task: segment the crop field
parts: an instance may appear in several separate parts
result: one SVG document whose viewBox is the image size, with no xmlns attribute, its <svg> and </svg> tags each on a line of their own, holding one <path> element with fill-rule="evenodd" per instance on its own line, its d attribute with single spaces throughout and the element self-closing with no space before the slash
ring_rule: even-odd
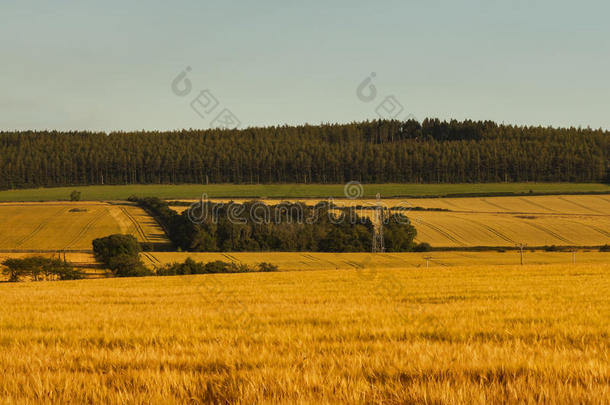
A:
<svg viewBox="0 0 610 405">
<path fill-rule="evenodd" d="M 0 250 L 10 251 L 79 250 L 91 250 L 91 243 L 93 239 L 115 233 L 129 233 L 137 237 L 140 242 L 163 242 L 167 240 L 163 232 L 155 221 L 140 208 L 133 205 L 90 202 L 66 203 L 0 203 Z"/>
<path fill-rule="evenodd" d="M 156 197 L 170 199 L 197 199 L 204 193 L 213 198 L 312 198 L 345 197 L 343 184 L 212 184 L 208 185 L 196 184 L 183 184 L 181 185 L 107 185 L 5 190 L 0 192 L 0 201 L 54 201 L 67 200 L 73 190 L 81 191 L 83 200 L 124 200 L 133 195 L 141 197 Z M 540 193 L 566 194 L 573 193 L 610 193 L 610 185 L 594 183 L 482 183 L 478 184 L 362 184 L 362 197 L 375 198 L 377 193 L 386 198 L 400 196 L 445 196 L 455 194 L 464 194 L 513 193 L 517 194 Z"/>
<path fill-rule="evenodd" d="M 189 257 L 197 261 L 208 262 L 216 260 L 254 265 L 263 262 L 269 262 L 278 266 L 280 271 L 333 270 L 369 270 L 373 268 L 394 269 L 437 267 L 450 267 L 472 265 L 511 265 L 520 263 L 520 256 L 517 250 L 502 252 L 491 251 L 485 252 L 472 252 L 446 251 L 419 253 L 331 253 L 309 252 L 230 252 L 226 253 L 160 252 L 142 252 L 142 259 L 149 267 L 154 268 L 164 264 L 176 262 L 182 262 Z M 574 256 L 568 252 L 524 251 L 524 264 L 568 264 L 574 261 L 579 264 L 584 263 L 596 264 L 610 263 L 610 252 L 584 251 L 577 251 Z"/>
<path fill-rule="evenodd" d="M 418 232 L 417 241 L 430 243 L 434 247 L 511 247 L 521 243 L 531 246 L 596 246 L 610 244 L 610 195 L 557 195 L 549 196 L 463 198 L 386 199 L 381 201 L 383 206 L 389 208 L 400 207 L 411 220 Z M 368 199 L 334 199 L 334 203 L 340 206 L 356 206 L 373 207 L 377 201 Z M 266 204 L 279 204 L 281 199 L 265 199 Z M 428 209 L 442 209 L 448 211 L 419 211 L 417 207 Z M 172 206 L 176 211 L 181 212 L 189 207 L 183 206 Z M 371 216 L 372 210 L 361 210 L 363 216 Z M 307 204 L 315 204 L 318 200 L 307 200 Z M 227 199 L 216 200 L 227 203 Z M 244 202 L 242 198 L 234 202 Z"/>
<path fill-rule="evenodd" d="M 510 246 L 514 246 L 520 243 L 524 243 L 530 246 L 596 246 L 610 243 L 610 216 L 550 215 L 524 215 L 447 213 L 443 212 L 421 212 L 411 215 L 411 219 L 418 232 L 417 240 L 427 242 L 436 247 Z"/>
<path fill-rule="evenodd" d="M 383 198 L 379 201 L 384 208 L 398 208 L 408 211 L 417 211 L 418 208 L 447 210 L 452 212 L 483 213 L 505 213 L 522 214 L 526 213 L 547 214 L 610 215 L 610 195 L 549 195 L 547 196 L 528 196 L 470 197 L 448 198 Z M 266 198 L 261 200 L 270 206 L 284 202 L 303 202 L 308 205 L 313 205 L 319 202 L 330 202 L 343 207 L 376 207 L 377 199 L 366 198 L 350 199 L 346 198 L 320 199 L 316 198 L 308 199 L 289 198 L 285 199 L 275 198 Z M 216 198 L 211 201 L 227 203 L 231 201 L 238 203 L 253 200 L 245 198 Z M 200 201 L 199 199 L 179 199 L 178 201 L 193 203 Z M 189 207 L 183 206 L 172 206 L 176 210 L 181 211 Z"/>
<path fill-rule="evenodd" d="M 493 403 L 606 403 L 610 395 L 610 264 L 444 267 L 397 269 L 292 272 L 111 279 L 37 283 L 0 284 L 1 403 L 299 403 L 353 403 L 357 404 L 446 403 L 482 404 Z"/>
</svg>

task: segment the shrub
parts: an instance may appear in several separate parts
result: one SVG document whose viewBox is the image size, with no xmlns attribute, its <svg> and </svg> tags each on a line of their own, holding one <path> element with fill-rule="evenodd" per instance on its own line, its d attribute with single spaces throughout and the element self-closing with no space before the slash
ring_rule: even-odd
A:
<svg viewBox="0 0 610 405">
<path fill-rule="evenodd" d="M 202 274 L 206 273 L 205 265 L 203 263 L 194 261 L 191 257 L 186 259 L 184 263 L 173 263 L 157 269 L 157 275 L 179 275 L 198 274 Z"/>
<path fill-rule="evenodd" d="M 111 257 L 108 263 L 108 266 L 116 277 L 137 277 L 153 275 L 153 272 L 146 267 L 141 261 L 138 256 L 134 256 L 123 254 Z"/>
<path fill-rule="evenodd" d="M 106 264 L 109 264 L 111 258 L 120 255 L 125 255 L 137 257 L 141 249 L 141 248 L 135 237 L 131 235 L 119 234 L 114 234 L 109 236 L 92 240 L 94 254 L 97 260 Z"/>
<path fill-rule="evenodd" d="M 70 195 L 70 201 L 80 201 L 81 199 L 81 192 L 76 190 L 73 190 Z"/>
<path fill-rule="evenodd" d="M 116 277 L 131 277 L 148 276 L 154 274 L 142 262 L 139 257 L 139 252 L 141 251 L 141 247 L 136 238 L 131 235 L 116 234 L 93 240 L 93 248 L 96 259 L 106 264 Z"/>
<path fill-rule="evenodd" d="M 205 263 L 195 261 L 189 257 L 182 263 L 174 263 L 166 265 L 158 269 L 156 274 L 160 276 L 178 275 L 199 274 L 233 273 L 260 272 L 270 272 L 277 271 L 278 267 L 272 264 L 263 262 L 255 266 L 251 266 L 241 263 L 231 263 L 220 261 L 216 261 Z"/>
<path fill-rule="evenodd" d="M 264 262 L 262 262 L 258 264 L 258 270 L 261 272 L 271 272 L 278 271 L 278 266 L 270 263 Z"/>
<path fill-rule="evenodd" d="M 75 269 L 68 267 L 60 270 L 56 273 L 59 279 L 63 281 L 68 280 L 75 280 L 82 279 L 84 278 L 83 274 L 79 271 Z"/>
<path fill-rule="evenodd" d="M 226 262 L 220 261 L 212 261 L 214 262 L 209 262 L 205 264 L 205 272 L 208 273 L 229 273 L 230 267 L 231 264 Z"/>
<path fill-rule="evenodd" d="M 426 242 L 422 242 L 418 244 L 413 248 L 414 253 L 415 252 L 428 252 L 432 250 L 432 248 L 430 244 Z"/>
</svg>

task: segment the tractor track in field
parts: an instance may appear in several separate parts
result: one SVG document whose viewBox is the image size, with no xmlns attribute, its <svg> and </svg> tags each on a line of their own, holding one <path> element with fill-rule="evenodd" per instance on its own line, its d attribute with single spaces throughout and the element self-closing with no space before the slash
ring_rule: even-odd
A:
<svg viewBox="0 0 610 405">
<path fill-rule="evenodd" d="M 549 235 L 553 236 L 553 237 L 571 245 L 575 245 L 576 244 L 572 241 L 563 237 L 555 232 L 541 225 L 532 223 L 530 222 L 525 222 L 524 220 L 524 223 L 529 225 Z"/>
<path fill-rule="evenodd" d="M 233 256 L 229 254 L 224 254 L 223 252 L 223 256 L 230 260 L 232 262 L 241 263 L 241 261 L 234 256 Z"/>
<path fill-rule="evenodd" d="M 382 257 L 403 263 L 405 263 L 405 260 L 398 258 L 386 252 L 382 254 L 381 253 Z"/>
<path fill-rule="evenodd" d="M 304 257 L 309 260 L 316 261 L 321 261 L 321 259 L 315 257 L 310 254 L 306 254 L 302 253 L 300 255 Z"/>
<path fill-rule="evenodd" d="M 108 214 L 108 207 L 100 210 L 99 214 L 92 218 L 68 243 L 64 246 L 62 250 L 68 249 L 82 239 L 86 234 L 98 221 L 104 217 L 107 212 Z"/>
<path fill-rule="evenodd" d="M 128 211 L 125 207 L 120 207 L 121 210 L 124 214 L 132 223 L 136 230 L 136 231 L 141 237 L 143 241 L 150 242 L 149 238 L 148 237 L 143 229 L 137 220 Z"/>
<path fill-rule="evenodd" d="M 451 241 L 455 243 L 460 246 L 465 247 L 468 245 L 462 242 L 452 235 L 451 235 L 449 231 L 443 229 L 439 226 L 431 224 L 418 218 L 417 217 L 417 222 L 421 223 L 422 225 L 426 226 L 435 231 L 439 233 Z"/>
<path fill-rule="evenodd" d="M 457 210 L 462 210 L 463 208 L 453 202 L 448 200 L 444 200 L 443 202 L 448 205 L 452 207 L 459 209 Z"/>
<path fill-rule="evenodd" d="M 598 198 L 607 203 L 610 203 L 610 199 L 602 197 L 603 196 L 595 196 Z"/>
<path fill-rule="evenodd" d="M 510 243 L 514 245 L 518 243 L 503 233 L 488 225 L 472 219 L 468 218 L 469 219 L 452 216 L 450 216 L 450 217 L 458 219 L 462 219 L 473 223 L 478 225 L 495 235 L 505 241 Z"/>
<path fill-rule="evenodd" d="M 301 256 L 306 258 L 307 259 L 317 262 L 325 262 L 329 264 L 334 267 L 336 267 L 336 263 L 330 261 L 326 259 L 316 257 L 310 254 L 301 253 Z"/>
<path fill-rule="evenodd" d="M 353 268 L 358 270 L 360 269 L 364 269 L 364 265 L 363 264 L 352 261 L 347 260 L 343 260 L 343 262 Z"/>
<path fill-rule="evenodd" d="M 604 229 L 596 227 L 596 226 L 583 223 L 570 220 L 565 220 L 568 222 L 569 222 L 583 226 L 587 227 L 609 238 L 610 238 L 610 232 L 604 230 Z"/>
<path fill-rule="evenodd" d="M 480 198 L 480 202 L 481 201 L 496 208 L 503 210 L 505 212 L 510 212 L 511 210 L 497 204 L 489 201 L 485 198 Z"/>
<path fill-rule="evenodd" d="M 19 247 L 32 238 L 37 234 L 55 217 L 61 214 L 68 209 L 65 207 L 61 207 L 58 211 L 41 221 L 34 230 L 27 235 L 18 240 L 15 246 L 18 248 Z"/>
<path fill-rule="evenodd" d="M 148 262 L 149 260 L 150 262 L 154 268 L 156 268 L 162 264 L 154 255 L 148 252 L 142 252 L 142 255 L 147 258 Z"/>
<path fill-rule="evenodd" d="M 519 199 L 535 207 L 550 211 L 557 212 L 557 211 L 532 201 L 524 197 L 520 197 Z"/>
<path fill-rule="evenodd" d="M 558 199 L 572 204 L 584 209 L 594 212 L 598 214 L 606 214 L 602 212 L 591 208 L 577 202 L 569 200 L 562 196 L 558 196 Z"/>
</svg>

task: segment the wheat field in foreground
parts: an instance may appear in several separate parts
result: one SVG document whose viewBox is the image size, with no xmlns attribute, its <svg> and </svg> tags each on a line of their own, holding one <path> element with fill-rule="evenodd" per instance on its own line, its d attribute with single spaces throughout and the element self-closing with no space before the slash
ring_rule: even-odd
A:
<svg viewBox="0 0 610 405">
<path fill-rule="evenodd" d="M 39 283 L 0 284 L 0 403 L 313 403 L 496 403 L 501 402 L 606 403 L 610 395 L 610 301 L 610 264 L 455 267 L 445 268 L 343 270 L 72 281 Z"/>
</svg>

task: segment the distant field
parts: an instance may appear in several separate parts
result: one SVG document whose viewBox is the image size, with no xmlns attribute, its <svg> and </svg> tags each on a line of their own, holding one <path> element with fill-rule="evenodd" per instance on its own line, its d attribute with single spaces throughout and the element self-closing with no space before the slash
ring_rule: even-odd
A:
<svg viewBox="0 0 610 405">
<path fill-rule="evenodd" d="M 417 212 L 418 207 L 429 209 L 437 208 L 455 212 L 480 213 L 508 213 L 519 214 L 523 213 L 554 214 L 610 215 L 610 195 L 553 195 L 549 196 L 524 196 L 514 197 L 510 196 L 490 197 L 431 198 L 395 198 L 381 199 L 382 206 L 388 208 L 399 207 L 407 211 Z M 366 198 L 353 199 L 339 198 L 333 198 L 332 201 L 335 205 L 348 207 L 361 206 L 370 208 L 375 207 L 377 203 L 376 199 Z M 292 202 L 304 201 L 309 206 L 321 201 L 328 202 L 328 199 L 316 199 L 300 200 L 296 198 L 279 199 L 266 198 L 261 200 L 267 204 L 272 205 L 287 201 Z M 252 200 L 241 198 L 217 198 L 209 201 L 227 203 L 231 201 L 238 203 Z M 172 206 L 172 208 L 180 212 L 188 208 L 188 204 L 180 206 Z M 200 199 L 181 199 L 177 201 L 188 203 L 200 202 Z"/>
<path fill-rule="evenodd" d="M 135 206 L 90 202 L 66 203 L 22 203 L 18 204 L 0 203 L 0 250 L 91 250 L 91 243 L 93 239 L 115 233 L 126 233 L 134 235 L 142 242 L 167 242 L 167 239 L 157 223 L 140 208 Z"/>
<path fill-rule="evenodd" d="M 345 253 L 291 252 L 240 252 L 218 253 L 164 252 L 142 252 L 140 256 L 144 263 L 152 269 L 173 262 L 182 262 L 189 257 L 201 262 L 220 261 L 255 265 L 261 262 L 269 262 L 278 266 L 279 271 L 358 270 L 368 273 L 373 269 L 401 269 L 405 270 L 430 267 L 452 267 L 482 265 L 508 266 L 519 264 L 519 253 L 515 250 L 503 252 L 492 251 L 474 252 L 449 251 L 421 253 Z M 573 259 L 572 252 L 526 251 L 524 253 L 524 265 L 571 264 Z M 66 260 L 81 268 L 90 279 L 110 275 L 107 271 L 100 268 L 93 268 L 97 264 L 92 253 L 84 253 L 66 252 Z M 597 264 L 610 263 L 610 252 L 604 252 L 579 250 L 575 255 L 576 264 Z M 12 253 L 0 252 L 0 261 L 10 257 L 19 258 L 32 255 L 34 253 Z M 41 253 L 45 257 L 58 257 L 57 253 Z M 4 279 L 0 274 L 0 280 Z"/>
<path fill-rule="evenodd" d="M 67 200 L 72 190 L 81 191 L 83 200 L 114 200 L 127 199 L 130 195 L 145 196 L 153 196 L 169 199 L 197 199 L 204 193 L 213 198 L 232 197 L 293 197 L 297 198 L 318 197 L 344 197 L 344 185 L 296 184 L 246 185 L 223 184 L 203 185 L 191 184 L 189 185 L 134 185 L 96 186 L 24 189 L 0 191 L 0 201 L 44 201 Z M 483 184 L 363 184 L 363 197 L 374 197 L 379 192 L 382 197 L 407 196 L 444 196 L 450 194 L 489 193 L 515 193 L 520 194 L 532 192 L 537 193 L 559 193 L 610 192 L 610 185 L 591 183 L 487 183 Z"/>
<path fill-rule="evenodd" d="M 230 252 L 226 253 L 158 252 L 146 252 L 142 254 L 142 259 L 151 269 L 166 263 L 181 262 L 190 257 L 197 261 L 207 262 L 218 260 L 252 265 L 262 262 L 269 262 L 278 266 L 280 271 L 333 270 L 368 270 L 372 268 L 395 269 L 406 269 L 432 267 L 449 267 L 473 265 L 510 265 L 519 264 L 520 259 L 518 251 L 498 252 L 494 251 L 484 252 L 450 252 L 404 253 L 331 253 L 307 252 Z M 573 259 L 571 252 L 524 251 L 524 263 L 533 265 L 550 264 L 571 264 Z M 578 251 L 575 257 L 577 263 L 610 263 L 610 252 L 586 251 Z"/>
<path fill-rule="evenodd" d="M 510 246 L 524 243 L 530 246 L 597 246 L 610 244 L 610 216 L 560 215 L 541 215 L 476 214 L 433 212 L 419 212 L 411 215 L 411 219 L 418 232 L 417 240 L 427 242 L 436 247 Z"/>
<path fill-rule="evenodd" d="M 382 201 L 383 206 L 388 208 L 401 207 L 418 231 L 417 241 L 430 243 L 433 247 L 448 248 L 511 246 L 522 243 L 532 246 L 597 246 L 610 244 L 610 195 L 555 195 L 553 196 L 529 196 L 515 197 L 388 199 Z M 373 207 L 377 201 L 369 199 L 334 199 L 334 203 L 340 206 L 356 206 Z M 417 207 L 429 209 L 436 208 L 450 211 L 418 211 Z M 281 203 L 281 199 L 264 199 L 267 204 Z M 183 206 L 171 206 L 174 210 L 181 212 L 189 207 Z M 372 211 L 364 210 L 360 213 L 365 216 L 370 216 Z M 226 203 L 229 199 L 217 199 Z M 243 202 L 241 198 L 234 202 Z M 316 200 L 306 202 L 314 204 Z"/>
<path fill-rule="evenodd" d="M 610 243 L 610 195 L 557 195 L 553 196 L 533 196 L 513 197 L 390 199 L 383 200 L 383 204 L 388 207 L 400 206 L 411 210 L 406 212 L 418 231 L 417 241 L 426 242 L 437 248 L 512 247 L 519 243 L 525 243 L 531 246 L 598 246 Z M 162 243 L 169 242 L 157 223 L 139 207 L 123 203 L 91 202 L 50 202 L 42 203 L 26 202 L 22 203 L 0 203 L 0 250 L 90 250 L 92 239 L 114 233 L 127 233 L 135 235 L 141 242 Z M 370 199 L 356 200 L 335 199 L 335 203 L 341 205 L 373 205 L 375 201 Z M 451 211 L 420 211 L 414 207 L 447 209 Z M 280 199 L 264 201 L 268 203 L 279 203 Z M 363 210 L 362 215 L 370 215 L 373 211 Z M 185 206 L 172 207 L 179 211 L 187 208 Z M 316 203 L 316 199 L 307 201 L 311 204 Z"/>
<path fill-rule="evenodd" d="M 441 267 L 363 272 L 357 270 L 265 273 L 27 283 L 0 283 L 1 403 L 192 403 L 239 404 L 272 403 L 353 404 L 454 403 L 475 404 L 526 403 L 604 404 L 610 396 L 610 301 L 610 263 L 577 265 Z"/>
<path fill-rule="evenodd" d="M 436 247 L 509 246 L 524 243 L 530 246 L 594 246 L 610 244 L 610 196 L 603 195 L 595 196 L 588 195 L 576 196 L 558 196 L 502 197 L 451 199 L 429 199 L 412 202 L 426 208 L 445 208 L 452 212 L 412 211 L 407 213 L 418 230 L 418 240 L 427 242 Z"/>
</svg>

